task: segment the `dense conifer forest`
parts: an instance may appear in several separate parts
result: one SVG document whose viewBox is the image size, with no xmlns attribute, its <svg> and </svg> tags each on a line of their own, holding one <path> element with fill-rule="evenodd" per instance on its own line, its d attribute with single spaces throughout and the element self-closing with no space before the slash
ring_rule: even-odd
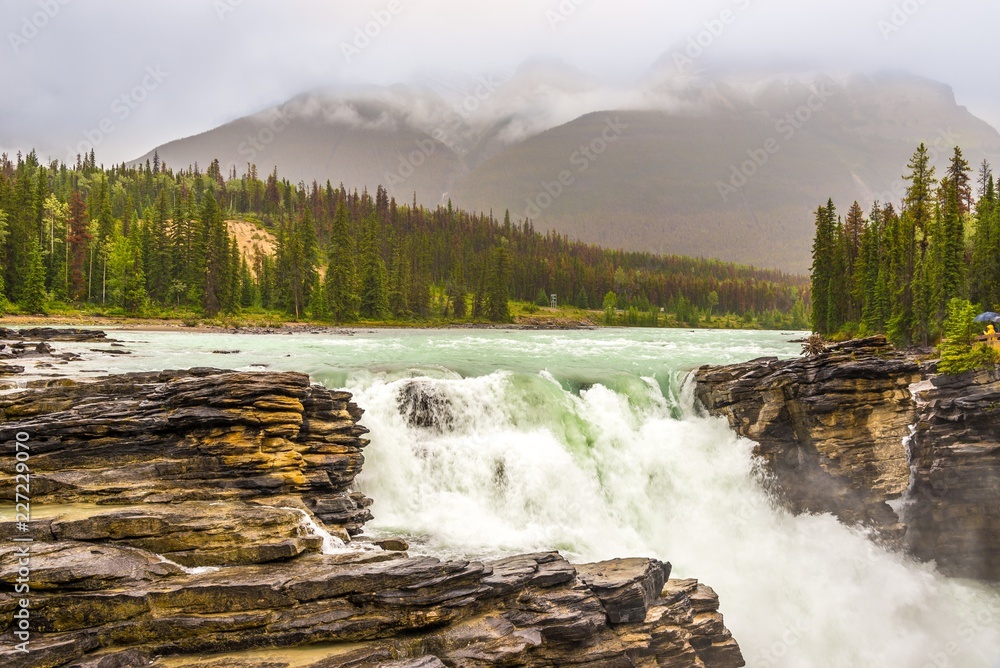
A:
<svg viewBox="0 0 1000 668">
<path fill-rule="evenodd" d="M 608 324 L 663 325 L 669 313 L 674 323 L 695 325 L 714 315 L 731 314 L 749 326 L 806 327 L 809 304 L 808 278 L 709 260 L 610 250 L 569 240 L 558 234 L 537 232 L 530 221 L 512 221 L 509 216 L 454 210 L 450 204 L 431 209 L 390 199 L 380 186 L 374 194 L 316 182 L 292 184 L 274 171 L 261 178 L 253 164 L 242 174 L 222 172 L 216 160 L 203 173 L 197 165 L 175 171 L 155 158 L 147 165 L 98 167 L 93 151 L 73 164 L 41 164 L 34 154 L 0 157 L 0 308 L 36 314 L 67 308 L 139 315 L 199 314 L 207 317 L 245 312 L 276 312 L 288 317 L 338 323 L 439 320 L 508 322 L 511 300 L 534 302 L 554 293 L 561 303 L 604 312 Z M 273 249 L 240 247 L 228 222 L 247 221 L 273 236 Z"/>
<path fill-rule="evenodd" d="M 957 146 L 939 180 L 926 146 L 921 143 L 906 167 L 906 191 L 898 211 L 892 203 L 876 203 L 867 215 L 855 201 L 844 216 L 839 216 L 832 200 L 817 210 L 812 273 L 812 324 L 818 333 L 843 337 L 883 332 L 899 345 L 929 345 L 947 336 L 946 323 L 950 312 L 969 320 L 981 310 L 996 310 L 1000 305 L 1000 206 L 990 165 L 985 160 L 974 172 Z"/>
</svg>

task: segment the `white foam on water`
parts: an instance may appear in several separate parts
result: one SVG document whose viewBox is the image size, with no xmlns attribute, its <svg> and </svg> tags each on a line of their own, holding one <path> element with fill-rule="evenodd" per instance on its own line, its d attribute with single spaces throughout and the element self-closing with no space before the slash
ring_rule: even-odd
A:
<svg viewBox="0 0 1000 668">
<path fill-rule="evenodd" d="M 293 510 L 301 515 L 301 523 L 303 528 L 308 535 L 318 536 L 322 538 L 321 554 L 342 554 L 351 550 L 343 540 L 330 534 L 325 528 L 321 527 L 311 515 L 304 510 L 298 508 L 282 507 L 283 510 Z"/>
<path fill-rule="evenodd" d="M 696 577 L 716 588 L 727 620 L 751 667 L 933 667 L 996 668 L 1000 659 L 1000 596 L 994 588 L 944 577 L 933 568 L 877 546 L 864 531 L 844 526 L 831 516 L 794 516 L 776 506 L 762 485 L 750 442 L 735 436 L 724 420 L 700 416 L 693 403 L 693 388 L 680 377 L 667 398 L 650 378 L 618 377 L 575 393 L 565 390 L 551 372 L 536 375 L 501 372 L 470 379 L 426 378 L 418 381 L 444 403 L 435 406 L 436 427 L 413 427 L 399 409 L 400 392 L 408 380 L 367 377 L 364 387 L 354 388 L 372 437 L 359 487 L 375 500 L 373 529 L 409 535 L 414 551 L 446 556 L 482 558 L 556 548 L 577 562 L 628 556 L 653 556 L 673 562 L 676 577 Z M 679 420 L 671 404 L 683 403 Z"/>
<path fill-rule="evenodd" d="M 162 555 L 156 555 L 162 562 L 176 567 L 183 571 L 185 574 L 192 575 L 199 575 L 217 572 L 221 569 L 213 566 L 199 567 L 186 567 L 171 560 Z"/>
</svg>

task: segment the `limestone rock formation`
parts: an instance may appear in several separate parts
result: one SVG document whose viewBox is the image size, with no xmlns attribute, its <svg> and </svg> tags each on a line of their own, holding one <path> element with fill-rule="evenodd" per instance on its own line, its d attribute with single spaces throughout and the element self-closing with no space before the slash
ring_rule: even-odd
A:
<svg viewBox="0 0 1000 668">
<path fill-rule="evenodd" d="M 491 563 L 451 562 L 382 553 L 355 553 L 338 559 L 316 554 L 280 564 L 226 568 L 210 574 L 189 575 L 131 548 L 99 548 L 59 542 L 47 544 L 36 559 L 52 565 L 40 573 L 38 581 L 49 587 L 33 594 L 32 625 L 39 637 L 28 656 L 0 648 L 0 659 L 9 667 L 80 665 L 144 666 L 154 657 L 163 656 L 162 666 L 287 666 L 289 661 L 276 660 L 273 648 L 288 648 L 286 657 L 307 650 L 318 657 L 312 666 L 385 666 L 392 660 L 411 659 L 400 665 L 495 666 L 743 666 L 740 650 L 722 623 L 715 593 L 694 581 L 666 581 L 670 566 L 648 560 L 634 560 L 625 568 L 614 564 L 603 582 L 606 587 L 627 589 L 633 585 L 656 593 L 640 606 L 632 620 L 614 622 L 602 599 L 565 559 L 553 553 L 522 556 Z M 7 628 L 15 611 L 10 594 L 0 595 L 0 617 Z M 2 581 L 11 582 L 11 572 L 0 570 Z"/>
<path fill-rule="evenodd" d="M 1000 370 L 969 372 L 962 376 L 936 376 L 917 390 L 916 400 L 921 412 L 910 447 L 914 478 L 901 514 L 908 527 L 905 542 L 912 553 L 924 559 L 935 559 L 942 571 L 960 576 L 1000 580 Z"/>
<path fill-rule="evenodd" d="M 131 374 L 0 396 L 0 441 L 11 442 L 19 432 L 30 453 L 32 520 L 25 526 L 0 522 L 0 665 L 12 668 L 72 666 L 82 668 L 183 667 L 254 668 L 394 666 L 398 668 L 541 666 L 728 668 L 745 665 L 736 642 L 725 627 L 714 591 L 692 580 L 669 580 L 670 564 L 639 558 L 575 567 L 557 553 L 523 555 L 491 562 L 450 561 L 407 555 L 404 541 L 350 541 L 368 517 L 368 500 L 351 487 L 363 462 L 361 412 L 348 395 L 312 385 L 304 374 L 252 374 L 200 369 L 183 372 Z M 21 602 L 30 598 L 30 653 L 17 651 Z M 0 498 L 15 499 L 13 458 L 4 462 Z M 16 591 L 26 549 L 30 554 L 30 592 Z"/>
<path fill-rule="evenodd" d="M 795 512 L 833 513 L 847 523 L 872 526 L 888 541 L 903 545 L 917 557 L 936 560 L 944 573 L 1000 580 L 1000 443 L 997 436 L 1000 375 L 986 372 L 955 378 L 933 374 L 933 366 L 895 349 L 880 336 L 834 346 L 824 355 L 790 360 L 765 359 L 724 367 L 704 367 L 695 372 L 696 396 L 712 414 L 724 416 L 739 434 L 753 440 L 779 497 Z"/>
<path fill-rule="evenodd" d="M 307 375 L 292 373 L 226 373 L 208 369 L 115 375 L 92 383 L 74 383 L 33 392 L 0 396 L 0 441 L 11 441 L 16 430 L 29 433 L 32 462 L 32 501 L 40 506 L 71 503 L 131 504 L 261 500 L 291 494 L 300 497 L 310 511 L 329 525 L 357 534 L 369 516 L 370 501 L 350 489 L 362 465 L 366 429 L 356 423 L 363 413 L 346 394 L 311 385 Z M 14 499 L 13 459 L 0 463 L 0 498 Z"/>
</svg>

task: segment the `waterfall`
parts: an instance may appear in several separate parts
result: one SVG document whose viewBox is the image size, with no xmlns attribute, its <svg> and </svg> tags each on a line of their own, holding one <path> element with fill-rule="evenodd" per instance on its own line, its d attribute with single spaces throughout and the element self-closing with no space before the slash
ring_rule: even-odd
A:
<svg viewBox="0 0 1000 668">
<path fill-rule="evenodd" d="M 878 546 L 863 530 L 846 527 L 829 515 L 794 516 L 777 506 L 762 486 L 751 443 L 735 435 L 721 419 L 702 416 L 694 407 L 691 385 L 678 373 L 665 380 L 613 373 L 599 383 L 577 383 L 552 371 L 534 374 L 499 371 L 479 378 L 369 376 L 354 390 L 373 440 L 359 484 L 375 500 L 373 530 L 406 535 L 414 552 L 467 559 L 557 549 L 576 562 L 627 556 L 652 556 L 673 562 L 675 577 L 698 577 L 719 591 L 726 620 L 752 667 L 869 666 L 995 668 L 1000 657 L 1000 594 L 987 586 L 945 578 L 929 566 Z"/>
</svg>

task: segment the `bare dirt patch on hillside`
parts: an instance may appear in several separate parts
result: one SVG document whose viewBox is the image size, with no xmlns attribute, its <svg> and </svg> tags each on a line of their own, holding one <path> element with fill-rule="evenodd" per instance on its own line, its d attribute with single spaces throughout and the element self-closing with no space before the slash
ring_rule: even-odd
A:
<svg viewBox="0 0 1000 668">
<path fill-rule="evenodd" d="M 252 222 L 240 220 L 230 220 L 226 221 L 230 234 L 235 235 L 243 255 L 251 265 L 257 248 L 267 255 L 273 255 L 275 251 L 276 240 L 273 234 L 266 230 L 260 228 Z"/>
</svg>

